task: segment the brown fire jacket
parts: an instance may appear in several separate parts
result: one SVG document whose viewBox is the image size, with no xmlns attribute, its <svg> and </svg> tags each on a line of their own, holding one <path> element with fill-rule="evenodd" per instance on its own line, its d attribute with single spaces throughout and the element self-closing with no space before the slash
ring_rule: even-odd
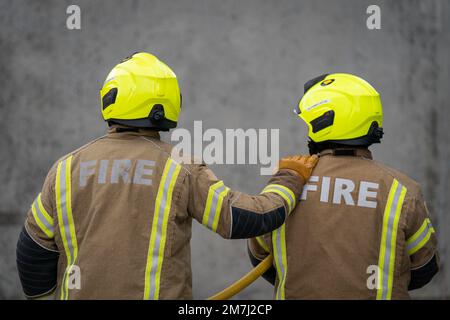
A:
<svg viewBox="0 0 450 320">
<path fill-rule="evenodd" d="M 63 299 L 169 299 L 192 298 L 190 254 L 191 224 L 193 218 L 225 238 L 247 238 L 265 234 L 280 226 L 298 201 L 304 184 L 300 177 L 289 170 L 281 170 L 271 178 L 263 193 L 255 196 L 231 190 L 203 164 L 180 163 L 171 158 L 172 147 L 159 139 L 158 133 L 146 130 L 128 131 L 114 126 L 108 134 L 61 158 L 49 172 L 41 192 L 31 206 L 25 225 L 26 230 L 33 240 L 46 249 L 59 252 L 57 271 L 56 297 Z"/>
<path fill-rule="evenodd" d="M 308 183 L 304 186 L 301 201 L 282 227 L 267 235 L 249 240 L 251 258 L 261 260 L 271 252 L 274 256 L 274 267 L 276 272 L 275 299 L 409 299 L 408 289 L 412 272 L 417 272 L 419 279 L 428 276 L 423 272 L 437 273 L 437 264 L 436 239 L 426 206 L 418 184 L 403 174 L 386 166 L 372 160 L 370 151 L 358 149 L 327 151 L 321 153 L 319 161 Z"/>
</svg>

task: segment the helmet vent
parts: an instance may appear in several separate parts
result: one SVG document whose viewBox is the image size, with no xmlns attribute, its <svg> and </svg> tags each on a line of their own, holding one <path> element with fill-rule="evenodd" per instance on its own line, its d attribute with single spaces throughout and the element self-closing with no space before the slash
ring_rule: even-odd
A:
<svg viewBox="0 0 450 320">
<path fill-rule="evenodd" d="M 102 106 L 103 110 L 113 103 L 115 103 L 117 95 L 118 89 L 116 88 L 112 88 L 103 96 L 102 101 Z"/>
<path fill-rule="evenodd" d="M 311 121 L 310 124 L 311 124 L 313 133 L 315 133 L 326 128 L 330 126 L 334 123 L 334 118 L 335 114 L 333 110 L 331 110 L 326 112 L 321 116 Z"/>
</svg>

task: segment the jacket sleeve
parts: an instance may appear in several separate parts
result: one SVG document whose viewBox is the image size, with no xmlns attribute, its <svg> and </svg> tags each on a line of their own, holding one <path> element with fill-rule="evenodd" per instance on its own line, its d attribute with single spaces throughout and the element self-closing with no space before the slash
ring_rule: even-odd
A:
<svg viewBox="0 0 450 320">
<path fill-rule="evenodd" d="M 248 254 L 253 267 L 255 267 L 263 260 L 272 252 L 271 233 L 268 234 L 249 239 L 248 240 Z M 261 276 L 266 280 L 273 285 L 275 284 L 276 276 L 276 270 L 273 265 Z"/>
<path fill-rule="evenodd" d="M 30 206 L 25 223 L 25 228 L 30 236 L 40 245 L 50 250 L 58 250 L 54 241 L 54 231 L 56 216 L 54 184 L 56 176 L 56 168 L 54 165 L 47 175 L 41 191 Z"/>
<path fill-rule="evenodd" d="M 31 205 L 25 223 L 18 240 L 16 250 L 16 261 L 19 275 L 25 295 L 29 298 L 34 298 L 44 296 L 52 292 L 56 285 L 57 264 L 59 255 L 54 239 L 56 216 L 54 206 L 54 192 L 53 184 L 55 180 L 55 172 L 53 167 L 45 179 L 42 190 L 35 199 Z"/>
<path fill-rule="evenodd" d="M 409 286 L 409 290 L 413 290 L 422 287 L 428 283 L 438 271 L 439 256 L 437 250 L 437 240 L 435 234 L 435 230 L 431 222 L 428 210 L 420 189 L 412 201 L 411 210 L 407 218 L 406 241 L 406 249 L 410 259 L 411 271 L 411 278 Z"/>
<path fill-rule="evenodd" d="M 188 211 L 191 216 L 208 228 L 225 238 L 235 239 L 256 237 L 270 232 L 283 224 L 287 216 L 294 208 L 299 199 L 304 183 L 301 177 L 289 170 L 279 170 L 270 180 L 268 184 L 259 195 L 250 195 L 228 188 L 223 181 L 219 180 L 207 166 L 203 164 L 190 166 Z"/>
</svg>

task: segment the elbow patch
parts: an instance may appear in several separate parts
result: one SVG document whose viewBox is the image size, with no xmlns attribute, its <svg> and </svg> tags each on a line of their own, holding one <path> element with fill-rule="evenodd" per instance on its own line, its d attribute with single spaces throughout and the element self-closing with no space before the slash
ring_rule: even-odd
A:
<svg viewBox="0 0 450 320">
<path fill-rule="evenodd" d="M 25 228 L 23 228 L 19 237 L 16 250 L 16 261 L 20 279 L 24 292 L 27 297 L 35 297 L 43 295 L 51 291 L 57 285 L 57 265 L 59 256 L 58 252 L 45 249 L 33 240 L 28 233 Z"/>
<path fill-rule="evenodd" d="M 266 213 L 262 214 L 239 208 L 235 207 L 231 207 L 232 217 L 232 224 L 231 239 L 238 239 L 251 238 L 263 235 L 276 229 L 284 223 L 286 216 L 286 211 L 283 205 L 280 207 Z"/>
</svg>

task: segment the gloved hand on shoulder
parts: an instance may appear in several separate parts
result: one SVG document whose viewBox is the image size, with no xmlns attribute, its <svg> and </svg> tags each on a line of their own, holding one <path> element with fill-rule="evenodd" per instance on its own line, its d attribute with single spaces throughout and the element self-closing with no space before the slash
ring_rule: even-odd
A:
<svg viewBox="0 0 450 320">
<path fill-rule="evenodd" d="M 319 159 L 317 155 L 307 156 L 299 155 L 291 156 L 282 158 L 279 162 L 278 169 L 288 169 L 294 171 L 306 182 L 310 178 L 311 174 Z"/>
</svg>

